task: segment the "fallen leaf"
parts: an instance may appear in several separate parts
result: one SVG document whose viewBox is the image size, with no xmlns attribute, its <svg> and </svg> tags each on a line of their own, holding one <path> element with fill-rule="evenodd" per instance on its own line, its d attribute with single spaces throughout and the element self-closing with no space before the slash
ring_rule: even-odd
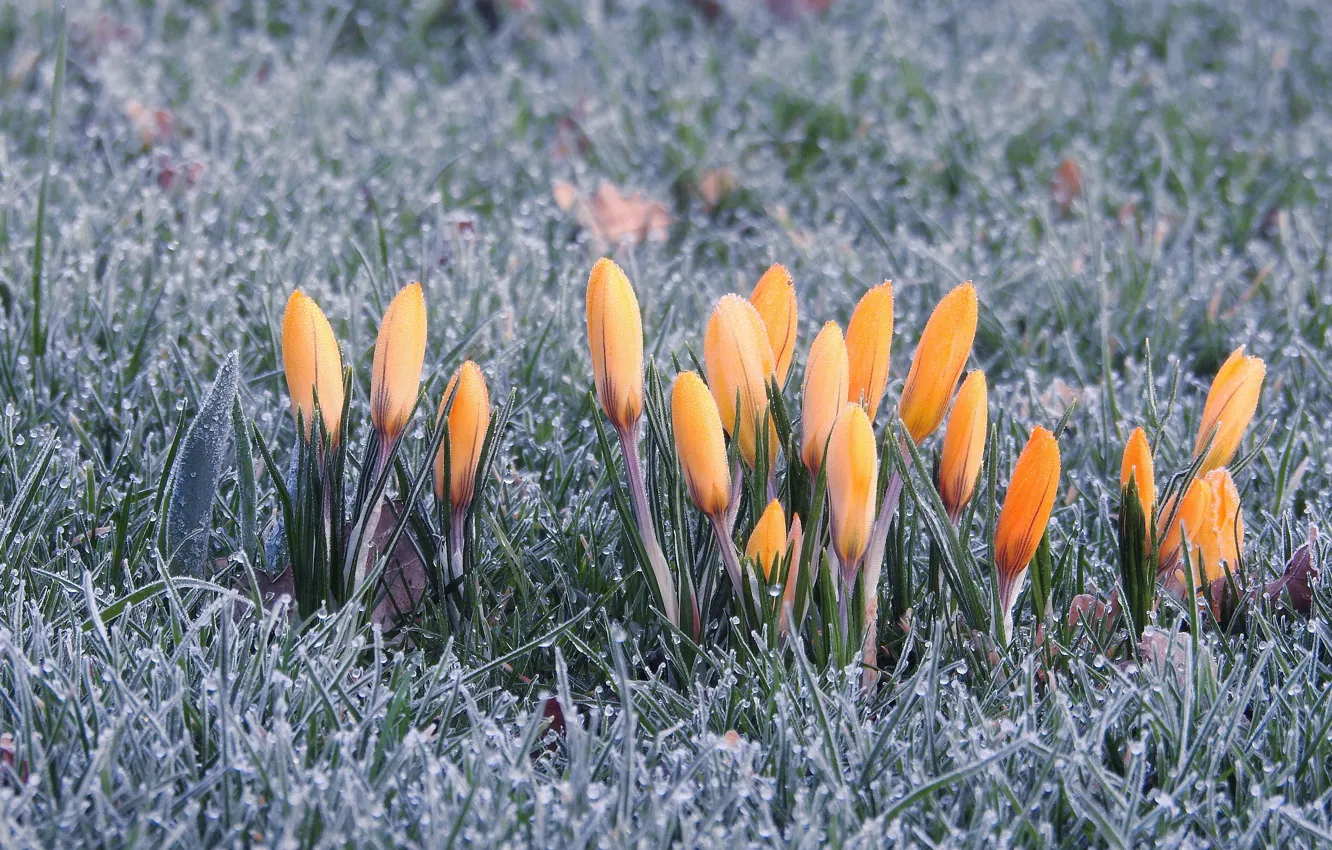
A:
<svg viewBox="0 0 1332 850">
<path fill-rule="evenodd" d="M 193 188 L 202 176 L 204 169 L 202 163 L 192 162 L 178 166 L 174 165 L 168 157 L 164 156 L 159 159 L 158 184 L 163 191 L 170 191 L 173 187 L 180 188 Z M 178 186 L 177 177 L 182 178 Z"/>
<path fill-rule="evenodd" d="M 552 194 L 557 207 L 566 212 L 572 209 L 579 199 L 579 194 L 577 188 L 567 181 L 557 180 L 552 183 Z"/>
<path fill-rule="evenodd" d="M 117 43 L 136 43 L 139 39 L 139 34 L 135 29 L 115 21 L 106 15 L 101 15 L 90 24 L 78 21 L 72 22 L 69 27 L 69 44 L 75 54 L 81 56 L 86 63 L 95 63 L 110 45 Z"/>
<path fill-rule="evenodd" d="M 40 56 L 39 51 L 30 48 L 17 56 L 8 74 L 8 83 L 11 87 L 16 86 L 32 70 Z"/>
<path fill-rule="evenodd" d="M 414 612 L 424 597 L 427 583 L 424 564 L 408 531 L 403 533 L 388 558 L 377 593 L 384 594 L 371 613 L 371 623 L 378 625 L 386 632 L 396 629 Z M 290 564 L 281 573 L 275 576 L 256 570 L 261 600 L 267 610 L 273 610 L 283 598 L 294 601 L 295 597 L 294 579 Z M 397 522 L 402 503 L 390 499 L 385 504 L 369 544 L 372 548 L 371 563 L 376 558 L 381 547 L 386 544 Z M 248 592 L 248 578 L 242 577 L 239 582 L 240 589 Z M 294 603 L 287 606 L 288 618 L 296 615 Z M 238 617 L 242 609 L 237 605 Z"/>
<path fill-rule="evenodd" d="M 1056 170 L 1051 182 L 1051 197 L 1062 213 L 1067 214 L 1070 210 L 1074 201 L 1082 197 L 1083 191 L 1083 182 L 1081 169 L 1076 162 L 1071 159 L 1065 158 Z"/>
<path fill-rule="evenodd" d="M 134 129 L 138 133 L 144 149 L 151 149 L 155 144 L 169 141 L 175 136 L 175 114 L 166 109 L 150 109 L 138 100 L 131 100 L 124 106 L 124 112 Z"/>
<path fill-rule="evenodd" d="M 1271 60 L 1271 67 L 1274 72 L 1280 72 L 1285 70 L 1289 62 L 1290 50 L 1289 45 L 1285 44 L 1280 44 L 1275 51 Z"/>
<path fill-rule="evenodd" d="M 699 182 L 698 187 L 700 197 L 706 210 L 710 212 L 716 209 L 720 202 L 737 187 L 737 181 L 734 174 L 727 168 L 715 168 L 705 171 Z"/>
<path fill-rule="evenodd" d="M 823 12 L 831 7 L 833 0 L 766 0 L 766 4 L 770 12 L 780 20 L 792 20 L 802 14 Z"/>
<path fill-rule="evenodd" d="M 672 220 L 667 208 L 660 202 L 647 199 L 640 190 L 626 196 L 618 187 L 608 181 L 602 181 L 591 197 L 584 196 L 569 184 L 558 181 L 552 187 L 552 193 L 557 206 L 564 210 L 575 210 L 580 225 L 589 231 L 598 247 L 607 247 L 627 243 L 637 244 L 648 240 L 661 241 L 665 239 Z"/>
</svg>

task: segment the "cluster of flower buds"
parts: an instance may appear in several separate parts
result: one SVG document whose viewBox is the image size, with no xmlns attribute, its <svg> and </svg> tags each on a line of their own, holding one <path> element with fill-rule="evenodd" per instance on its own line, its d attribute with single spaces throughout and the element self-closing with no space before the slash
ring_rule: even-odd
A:
<svg viewBox="0 0 1332 850">
<path fill-rule="evenodd" d="M 727 293 L 716 302 L 703 333 L 703 375 L 682 369 L 670 391 L 670 418 L 681 476 L 690 499 L 712 524 L 725 568 L 738 595 L 744 592 L 745 572 L 733 538 L 744 481 L 758 475 L 758 493 L 766 485 L 767 507 L 754 519 L 744 557 L 789 602 L 799 576 L 799 553 L 806 545 L 839 566 L 842 617 L 854 583 L 863 573 L 868 620 L 877 613 L 877 584 L 889 526 L 893 522 L 903 481 L 894 466 L 887 493 L 880 493 L 881 448 L 874 425 L 889 384 L 894 324 L 894 287 L 887 281 L 868 290 L 856 306 L 844 333 L 836 322 L 825 322 L 808 350 L 800 392 L 798 438 L 784 443 L 776 409 L 794 361 L 799 315 L 795 286 L 787 269 L 775 264 L 762 275 L 749 298 Z M 885 438 L 918 447 L 948 421 L 939 457 L 937 490 L 950 520 L 957 525 L 974 493 L 983 463 L 989 425 L 986 378 L 978 369 L 962 380 L 979 319 L 976 287 L 966 282 L 944 295 L 926 322 Z M 640 534 L 656 577 L 657 589 L 675 621 L 673 571 L 660 554 L 633 436 L 644 407 L 642 323 L 633 289 L 623 271 L 604 258 L 595 265 L 588 285 L 587 323 L 597 401 L 620 434 Z M 1059 451 L 1052 433 L 1037 427 L 1017 463 L 996 530 L 997 585 L 1007 613 L 1050 517 L 1059 478 Z M 825 505 L 803 505 L 822 517 L 817 527 L 804 527 L 798 513 L 787 514 L 776 480 L 781 454 L 788 449 L 787 476 L 795 466 L 824 485 Z M 774 576 L 773 564 L 786 562 L 787 573 Z"/>
<path fill-rule="evenodd" d="M 369 393 L 369 410 L 372 428 L 358 493 L 363 498 L 344 516 L 342 489 L 342 450 L 346 428 L 344 417 L 353 375 L 343 368 L 342 355 L 333 328 L 316 302 L 298 289 L 288 299 L 282 326 L 282 359 L 299 439 L 294 471 L 301 471 L 291 485 L 306 488 L 293 499 L 298 509 L 312 498 L 314 518 L 290 523 L 302 529 L 288 528 L 289 553 L 296 581 L 331 588 L 331 596 L 311 599 L 311 604 L 342 604 L 366 578 L 377 539 L 386 472 L 418 404 L 427 344 L 427 310 L 421 285 L 413 282 L 399 290 L 382 317 L 374 350 Z M 435 424 L 441 435 L 432 461 L 436 502 L 447 507 L 453 529 L 453 550 L 458 549 L 462 525 L 474 500 L 479 469 L 491 419 L 489 392 L 481 369 L 469 359 L 457 369 L 443 394 Z M 295 537 L 312 527 L 322 539 Z M 449 566 L 449 578 L 456 578 L 457 564 Z M 337 563 L 341 554 L 347 554 L 349 563 Z M 314 461 L 304 465 L 299 461 L 308 456 Z M 351 530 L 344 536 L 343 523 Z"/>
</svg>

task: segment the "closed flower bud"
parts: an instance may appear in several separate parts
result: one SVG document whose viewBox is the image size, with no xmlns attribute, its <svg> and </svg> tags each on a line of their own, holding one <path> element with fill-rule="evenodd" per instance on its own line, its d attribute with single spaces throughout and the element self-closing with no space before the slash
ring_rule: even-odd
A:
<svg viewBox="0 0 1332 850">
<path fill-rule="evenodd" d="M 490 419 L 490 400 L 484 376 L 477 364 L 469 360 L 463 363 L 449 381 L 439 408 L 437 426 L 442 426 L 446 413 L 449 431 L 448 446 L 450 466 L 448 488 L 452 508 L 456 511 L 465 510 L 472 501 L 478 465 Z M 438 499 L 443 499 L 445 490 L 444 449 L 442 444 L 435 460 L 435 494 Z M 445 409 L 451 395 L 452 407 Z"/>
<path fill-rule="evenodd" d="M 830 501 L 834 548 L 845 572 L 849 573 L 862 556 L 868 543 L 874 519 L 875 500 L 878 477 L 878 461 L 874 434 L 865 410 L 858 404 L 848 402 L 834 425 L 827 455 L 827 489 Z"/>
<path fill-rule="evenodd" d="M 798 311 L 795 289 L 790 275 L 782 265 L 774 264 L 765 272 L 751 293 L 750 300 L 762 319 L 774 357 L 776 378 L 779 386 L 784 385 L 796 345 Z"/>
<path fill-rule="evenodd" d="M 377 433 L 386 445 L 397 439 L 405 428 L 417 401 L 425 353 L 427 327 L 426 308 L 420 284 L 413 282 L 399 291 L 388 307 L 381 322 L 373 359 L 371 387 L 371 418 Z"/>
<path fill-rule="evenodd" d="M 602 258 L 595 264 L 589 277 L 586 294 L 586 325 L 598 401 L 616 429 L 627 431 L 635 426 L 641 416 L 643 407 L 643 335 L 640 310 L 633 288 L 622 270 L 609 258 Z"/>
<path fill-rule="evenodd" d="M 731 486 L 722 426 L 716 403 L 701 379 L 694 372 L 682 372 L 676 379 L 672 388 L 671 407 L 672 422 L 677 453 L 691 498 L 699 509 L 710 516 L 720 516 L 728 507 Z"/>
<path fill-rule="evenodd" d="M 1180 502 L 1177 512 L 1169 502 L 1163 512 L 1163 521 L 1176 514 L 1161 538 L 1160 561 L 1162 573 L 1170 572 L 1181 565 L 1184 541 L 1188 540 L 1190 560 L 1193 567 L 1195 588 L 1225 576 L 1227 568 L 1233 573 L 1238 570 L 1244 535 L 1244 524 L 1238 491 L 1228 470 L 1221 467 L 1195 479 Z"/>
<path fill-rule="evenodd" d="M 751 303 L 731 293 L 719 300 L 708 323 L 705 335 L 705 363 L 709 387 L 715 399 L 723 427 L 729 434 L 734 429 L 737 416 L 737 397 L 739 402 L 739 434 L 731 434 L 738 440 L 741 456 L 751 468 L 755 464 L 758 425 L 767 418 L 768 402 L 766 383 L 775 376 L 772 350 L 761 318 Z M 769 462 L 775 460 L 777 440 L 774 426 L 769 422 Z"/>
<path fill-rule="evenodd" d="M 1150 446 L 1142 427 L 1134 429 L 1128 441 L 1122 458 L 1120 483 L 1121 489 L 1127 491 L 1131 477 L 1135 482 L 1144 517 L 1150 527 L 1152 521 L 1155 498 L 1153 463 Z"/>
<path fill-rule="evenodd" d="M 957 522 L 963 509 L 973 494 L 982 463 L 988 427 L 987 386 L 984 373 L 976 369 L 965 379 L 953 404 L 945 434 L 939 469 L 939 492 L 952 522 Z"/>
<path fill-rule="evenodd" d="M 326 432 L 335 446 L 340 440 L 340 425 L 344 402 L 343 370 L 340 350 L 329 322 L 317 304 L 297 289 L 290 297 L 284 313 L 282 332 L 282 356 L 293 412 L 303 424 L 305 441 L 312 438 L 316 396 Z"/>
<path fill-rule="evenodd" d="M 977 327 L 978 305 L 975 287 L 968 282 L 953 289 L 938 304 L 927 322 L 917 347 L 903 391 L 899 407 L 899 415 L 917 445 L 937 429 L 943 418 L 969 354 Z"/>
<path fill-rule="evenodd" d="M 779 500 L 773 499 L 766 508 L 750 535 L 745 552 L 745 557 L 755 562 L 762 570 L 765 580 L 771 580 L 773 566 L 780 559 L 785 557 L 788 542 L 784 510 Z"/>
<path fill-rule="evenodd" d="M 1206 476 L 1198 476 L 1193 480 L 1181 499 L 1171 498 L 1165 503 L 1161 515 L 1161 522 L 1166 525 L 1159 535 L 1159 565 L 1162 573 L 1168 572 L 1178 565 L 1185 535 L 1197 546 L 1209 524 L 1206 519 L 1210 511 L 1212 499 L 1212 485 Z"/>
<path fill-rule="evenodd" d="M 892 282 L 886 281 L 865 293 L 854 310 L 847 329 L 846 344 L 849 363 L 848 386 L 848 400 L 863 405 L 872 424 L 885 391 L 889 374 L 894 315 Z"/>
<path fill-rule="evenodd" d="M 1005 635 L 1011 637 L 1011 616 L 1012 606 L 1032 558 L 1044 534 L 1054 505 L 1060 474 L 1060 452 L 1057 442 L 1050 431 L 1038 426 L 1034 429 L 1015 466 L 999 517 L 995 534 L 995 557 L 1001 609 L 1005 618 Z"/>
<path fill-rule="evenodd" d="M 824 452 L 836 418 L 848 400 L 848 355 L 839 326 L 829 321 L 816 337 L 810 350 L 802 388 L 801 449 L 802 460 L 812 476 L 816 476 L 822 464 Z"/>
<path fill-rule="evenodd" d="M 1243 345 L 1233 352 L 1217 372 L 1207 397 L 1194 450 L 1195 457 L 1207 452 L 1199 471 L 1200 475 L 1228 464 L 1236 452 L 1242 437 L 1256 410 L 1265 373 L 1265 364 L 1260 358 L 1245 355 Z"/>
</svg>

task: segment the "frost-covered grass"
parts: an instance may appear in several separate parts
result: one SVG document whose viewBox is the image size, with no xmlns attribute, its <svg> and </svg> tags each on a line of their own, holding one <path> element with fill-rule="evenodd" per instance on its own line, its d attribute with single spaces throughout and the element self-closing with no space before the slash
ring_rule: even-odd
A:
<svg viewBox="0 0 1332 850">
<path fill-rule="evenodd" d="M 837 1 L 827 15 L 779 22 L 756 3 L 725 1 L 715 22 L 684 2 L 537 0 L 535 13 L 501 12 L 496 30 L 468 5 L 225 3 L 71 3 L 66 74 L 53 137 L 48 134 L 60 23 L 48 2 L 23 0 L 0 7 L 0 734 L 0 843 L 9 846 L 779 845 L 1306 846 L 1332 840 L 1332 636 L 1321 586 L 1307 621 L 1261 607 L 1242 636 L 1182 635 L 1172 665 L 1124 665 L 1083 642 L 1052 674 L 1031 646 L 1030 609 L 1021 604 L 1016 648 L 998 665 L 977 664 L 952 626 L 919 618 L 883 687 L 867 698 L 854 671 L 819 671 L 800 655 L 761 657 L 712 647 L 691 672 L 660 671 L 662 633 L 642 571 L 624 569 L 620 530 L 595 442 L 581 295 L 597 249 L 550 197 L 556 178 L 590 191 L 603 179 L 662 200 L 675 218 L 667 238 L 616 253 L 639 291 L 650 350 L 661 364 L 701 347 L 703 316 L 720 293 L 748 289 L 771 261 L 786 263 L 798 284 L 802 322 L 799 361 L 823 319 L 844 320 L 865 288 L 890 276 L 897 293 L 892 399 L 929 308 L 957 280 L 975 279 L 983 306 L 972 362 L 986 369 L 1005 471 L 1031 424 L 1051 424 L 1079 397 L 1063 441 L 1065 494 L 1052 519 L 1054 554 L 1078 566 L 1054 592 L 1061 614 L 1075 591 L 1113 588 L 1118 463 L 1124 440 L 1180 373 L 1178 401 L 1157 448 L 1162 476 L 1187 465 L 1207 383 L 1226 353 L 1242 342 L 1268 362 L 1267 385 L 1246 449 L 1271 436 L 1239 476 L 1248 531 L 1245 567 L 1255 582 L 1278 574 L 1309 523 L 1329 529 L 1332 286 L 1327 271 L 1332 123 L 1332 16 L 1319 1 L 943 3 Z M 173 581 L 157 550 L 159 494 L 173 438 L 230 350 L 240 351 L 243 409 L 276 452 L 292 441 L 276 335 L 283 302 L 297 284 L 320 300 L 357 372 L 362 405 L 377 321 L 394 289 L 411 278 L 427 285 L 431 399 L 463 355 L 481 362 L 497 396 L 516 388 L 518 404 L 482 520 L 482 622 L 472 638 L 446 646 L 426 632 L 392 644 L 343 613 L 299 629 L 245 607 L 239 492 L 229 465 L 211 539 L 220 567 L 207 584 Z M 1061 211 L 1050 184 L 1065 157 L 1081 165 L 1084 194 Z M 737 188 L 708 210 L 697 188 L 709 169 L 728 169 Z M 545 733 L 548 695 L 566 707 L 563 736 Z M 273 519 L 273 482 L 260 465 L 260 521 Z M 916 527 L 912 562 L 923 575 L 927 549 Z M 426 452 L 420 428 L 406 450 L 414 463 Z M 981 517 L 971 545 L 988 546 Z"/>
</svg>

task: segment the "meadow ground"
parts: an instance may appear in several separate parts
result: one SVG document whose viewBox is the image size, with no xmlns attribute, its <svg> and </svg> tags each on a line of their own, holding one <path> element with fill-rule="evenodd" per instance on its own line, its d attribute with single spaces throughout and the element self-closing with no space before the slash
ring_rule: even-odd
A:
<svg viewBox="0 0 1332 850">
<path fill-rule="evenodd" d="M 1035 648 L 1028 593 L 1019 602 L 1014 644 L 991 658 L 926 596 L 930 549 L 922 504 L 907 496 L 899 560 L 912 613 L 882 627 L 889 665 L 869 695 L 857 670 L 816 664 L 805 651 L 752 652 L 722 618 L 695 654 L 667 635 L 646 578 L 627 548 L 597 430 L 583 312 L 588 269 L 611 251 L 638 289 L 649 354 L 667 376 L 702 351 L 703 325 L 718 295 L 749 290 L 769 263 L 784 262 L 797 284 L 801 321 L 790 397 L 821 321 L 844 322 L 867 287 L 894 280 L 896 329 L 888 399 L 896 399 L 928 310 L 956 282 L 976 281 L 981 316 L 970 363 L 987 371 L 994 442 L 968 540 L 977 565 L 988 565 L 996 503 L 1028 430 L 1071 414 L 1061 437 L 1063 476 L 1051 526 L 1052 622 L 1062 622 L 1076 592 L 1108 595 L 1116 584 L 1119 452 L 1134 425 L 1152 432 L 1161 482 L 1188 465 L 1209 380 L 1240 343 L 1268 364 L 1260 405 L 1235 469 L 1245 515 L 1244 580 L 1274 580 L 1311 525 L 1329 530 L 1332 290 L 1327 265 L 1332 146 L 1332 14 L 1315 0 L 926 3 L 838 0 L 820 14 L 790 4 L 540 0 L 474 9 L 470 4 L 71 2 L 66 19 L 42 0 L 0 6 L 0 845 L 11 846 L 883 846 L 1308 846 L 1332 840 L 1332 699 L 1326 590 L 1318 586 L 1306 617 L 1265 602 L 1231 635 L 1164 604 L 1158 624 L 1177 639 L 1168 661 L 1133 663 L 1123 649 L 1066 633 L 1067 654 Z M 295 285 L 319 299 L 357 376 L 352 411 L 361 423 L 378 320 L 395 289 L 421 279 L 430 315 L 426 397 L 433 405 L 463 356 L 483 365 L 496 403 L 515 392 L 514 411 L 476 521 L 476 618 L 458 631 L 427 614 L 388 636 L 344 610 L 300 625 L 246 608 L 258 536 L 272 533 L 278 497 L 259 444 L 285 464 L 294 435 L 278 342 L 283 305 Z M 231 350 L 239 353 L 239 420 L 254 427 L 255 504 L 234 449 L 224 458 L 205 574 L 180 576 L 159 549 L 173 447 Z M 412 470 L 427 460 L 421 414 L 401 454 Z"/>
</svg>

